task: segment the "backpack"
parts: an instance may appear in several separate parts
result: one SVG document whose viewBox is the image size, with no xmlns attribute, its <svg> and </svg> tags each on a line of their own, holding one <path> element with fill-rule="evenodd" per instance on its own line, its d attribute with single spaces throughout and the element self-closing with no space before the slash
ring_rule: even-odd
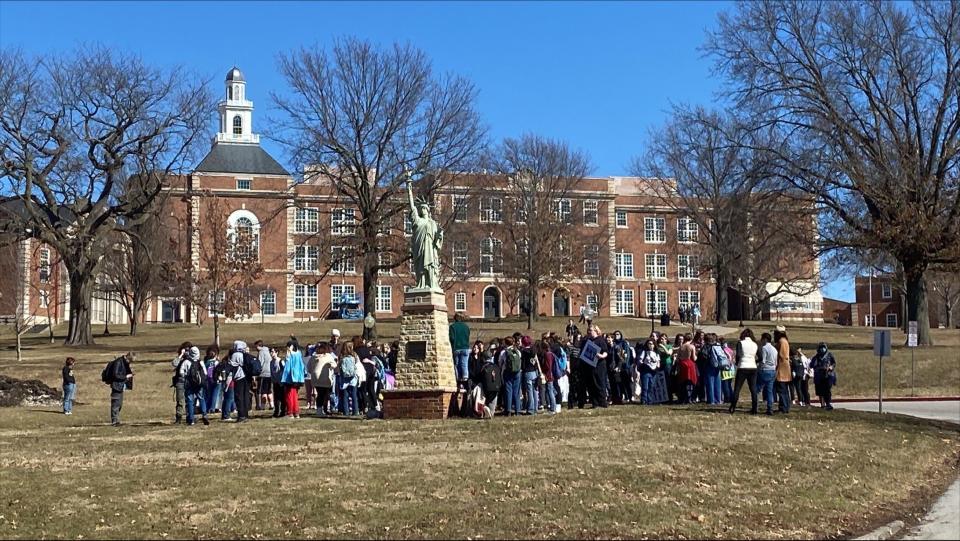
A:
<svg viewBox="0 0 960 541">
<path fill-rule="evenodd" d="M 520 352 L 515 349 L 511 348 L 506 350 L 509 371 L 514 373 L 517 372 L 521 372 L 522 364 Z"/>
<path fill-rule="evenodd" d="M 101 381 L 110 386 L 113 382 L 113 370 L 111 369 L 114 361 L 109 361 L 101 372 Z"/>
<path fill-rule="evenodd" d="M 563 377 L 564 371 L 561 365 L 561 359 L 554 355 L 554 361 L 552 365 L 552 370 L 551 370 L 554 381 L 556 381 Z"/>
<path fill-rule="evenodd" d="M 709 361 L 710 366 L 715 369 L 720 368 L 723 364 L 721 359 L 717 352 L 717 345 L 712 345 L 706 353 Z"/>
<path fill-rule="evenodd" d="M 356 363 L 355 359 L 351 356 L 345 356 L 341 361 L 340 370 L 341 374 L 344 379 L 351 380 L 356 376 Z"/>
<path fill-rule="evenodd" d="M 262 371 L 262 363 L 260 362 L 258 357 L 248 353 L 244 353 L 243 372 L 247 378 L 259 377 Z"/>
<path fill-rule="evenodd" d="M 202 388 L 204 381 L 204 371 L 201 367 L 200 360 L 192 362 L 187 372 L 185 383 L 189 385 L 193 389 Z"/>
<path fill-rule="evenodd" d="M 500 368 L 494 363 L 487 363 L 481 371 L 481 378 L 483 389 L 487 392 L 493 393 L 500 391 L 501 379 Z"/>
</svg>

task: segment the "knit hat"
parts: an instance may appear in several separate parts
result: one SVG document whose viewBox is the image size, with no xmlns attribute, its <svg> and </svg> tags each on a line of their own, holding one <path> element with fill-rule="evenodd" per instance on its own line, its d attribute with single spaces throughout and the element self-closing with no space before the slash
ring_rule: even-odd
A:
<svg viewBox="0 0 960 541">
<path fill-rule="evenodd" d="M 247 349 L 247 345 L 244 341 L 240 340 L 236 340 L 233 345 L 233 349 L 236 351 L 242 351 Z"/>
<path fill-rule="evenodd" d="M 331 332 L 331 336 L 336 337 L 340 337 L 341 335 L 340 331 L 337 329 L 333 329 Z"/>
</svg>

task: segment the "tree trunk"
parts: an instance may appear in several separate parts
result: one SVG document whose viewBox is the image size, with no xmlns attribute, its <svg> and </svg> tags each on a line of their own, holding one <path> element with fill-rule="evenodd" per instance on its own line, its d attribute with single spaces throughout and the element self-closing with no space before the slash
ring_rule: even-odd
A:
<svg viewBox="0 0 960 541">
<path fill-rule="evenodd" d="M 138 315 L 142 312 L 145 301 L 142 294 L 135 293 L 131 301 L 128 315 L 130 322 L 129 321 L 130 336 L 136 336 L 138 325 Z M 173 318 L 175 321 L 176 317 Z"/>
<path fill-rule="evenodd" d="M 376 297 L 378 282 L 378 272 L 376 268 L 379 250 L 369 250 L 362 256 L 363 272 L 363 299 L 364 317 L 369 314 L 374 314 L 376 306 Z M 372 340 L 371 335 L 376 336 L 376 324 L 370 329 L 363 327 L 362 337 L 366 340 Z"/>
<path fill-rule="evenodd" d="M 946 328 L 951 329 L 954 327 L 953 320 L 953 311 L 952 307 L 948 302 L 945 308 L 946 324 Z"/>
<path fill-rule="evenodd" d="M 214 314 L 214 342 L 219 349 L 220 345 L 220 340 L 219 317 L 219 313 L 215 311 Z"/>
<path fill-rule="evenodd" d="M 722 271 L 718 273 L 718 279 L 716 285 L 716 323 L 719 325 L 725 324 L 729 321 L 727 317 L 729 308 L 728 289 L 728 280 L 725 279 L 724 274 Z"/>
<path fill-rule="evenodd" d="M 69 272 L 70 287 L 70 305 L 69 310 L 70 316 L 67 336 L 65 340 L 65 346 L 94 345 L 91 324 L 92 273 L 76 272 Z"/>
<path fill-rule="evenodd" d="M 926 265 L 921 263 L 911 262 L 904 262 L 903 265 L 907 288 L 907 310 L 908 320 L 917 322 L 919 346 L 933 346 L 933 341 L 930 331 L 929 314 L 925 277 Z"/>
<path fill-rule="evenodd" d="M 130 318 L 129 327 L 130 331 L 129 332 L 130 336 L 136 336 L 138 327 L 138 321 L 136 317 L 132 317 Z"/>
<path fill-rule="evenodd" d="M 16 358 L 18 363 L 22 361 L 22 342 L 21 338 L 23 333 L 23 329 L 16 325 L 15 331 L 16 337 Z"/>
<path fill-rule="evenodd" d="M 538 308 L 538 300 L 535 289 L 531 285 L 528 289 L 528 305 L 527 328 L 529 330 L 533 329 L 534 322 L 537 320 Z"/>
</svg>

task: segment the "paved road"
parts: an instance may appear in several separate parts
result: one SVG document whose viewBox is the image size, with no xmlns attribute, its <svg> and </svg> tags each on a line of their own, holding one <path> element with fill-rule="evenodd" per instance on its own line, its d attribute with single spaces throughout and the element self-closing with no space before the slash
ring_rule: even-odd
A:
<svg viewBox="0 0 960 541">
<path fill-rule="evenodd" d="M 960 539 L 960 479 L 957 479 L 934 505 L 920 524 L 907 530 L 900 538 L 906 540 L 953 540 Z M 884 412 L 895 413 L 939 420 L 944 420 L 960 424 L 960 401 L 931 401 L 927 402 L 884 402 Z M 861 411 L 878 411 L 878 402 L 857 402 L 853 403 L 835 403 L 835 407 Z"/>
</svg>

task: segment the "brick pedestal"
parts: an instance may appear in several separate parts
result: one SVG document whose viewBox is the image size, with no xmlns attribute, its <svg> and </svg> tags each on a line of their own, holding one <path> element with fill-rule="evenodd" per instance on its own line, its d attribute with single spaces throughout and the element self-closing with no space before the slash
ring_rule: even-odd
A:
<svg viewBox="0 0 960 541">
<path fill-rule="evenodd" d="M 449 325 L 445 298 L 442 291 L 410 289 L 406 291 L 401 309 L 402 314 L 396 374 L 397 389 L 384 392 L 384 418 L 403 418 L 442 419 L 447 417 L 451 398 L 456 389 L 452 350 L 449 340 Z"/>
</svg>

